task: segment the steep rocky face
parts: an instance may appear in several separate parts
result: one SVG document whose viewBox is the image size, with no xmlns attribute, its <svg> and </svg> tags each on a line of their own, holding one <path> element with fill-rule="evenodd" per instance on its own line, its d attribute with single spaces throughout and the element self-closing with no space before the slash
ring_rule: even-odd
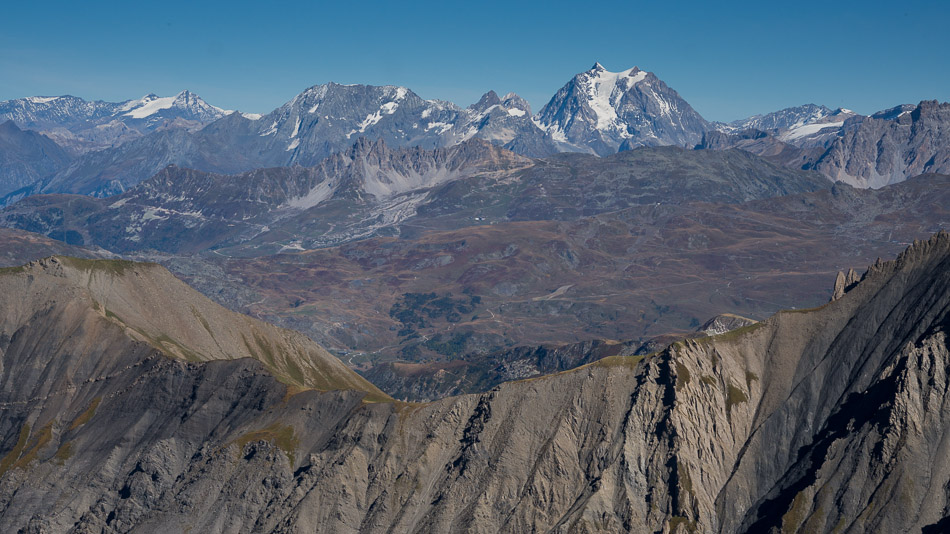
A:
<svg viewBox="0 0 950 534">
<path fill-rule="evenodd" d="M 489 91 L 476 103 L 463 111 L 457 124 L 445 127 L 444 143 L 450 144 L 474 137 L 486 140 L 520 154 L 532 157 L 545 157 L 560 151 L 558 143 L 534 122 L 530 106 L 524 99 L 512 92 L 500 97 L 493 91 Z"/>
<path fill-rule="evenodd" d="M 232 114 L 200 131 L 190 132 L 181 128 L 172 128 L 158 131 L 115 147 L 85 154 L 70 165 L 42 182 L 35 184 L 29 194 L 52 193 L 72 193 L 104 197 L 119 194 L 155 174 L 168 165 L 176 164 L 211 172 L 236 173 L 259 167 L 279 165 L 259 156 L 257 151 L 248 148 L 247 140 L 254 138 L 253 122 L 237 113 Z"/>
<path fill-rule="evenodd" d="M 809 104 L 782 110 L 764 115 L 759 115 L 727 124 L 716 124 L 718 131 L 731 134 L 740 134 L 745 131 L 750 130 L 765 132 L 779 141 L 800 148 L 826 147 L 840 136 L 846 122 L 850 119 L 860 120 L 864 118 L 850 110 L 840 108 L 832 110 L 824 106 Z"/>
<path fill-rule="evenodd" d="M 947 330 L 950 326 L 950 233 L 913 246 L 893 262 L 878 262 L 843 297 L 816 310 L 781 313 L 757 325 L 712 338 L 684 342 L 650 358 L 612 357 L 566 373 L 502 385 L 485 394 L 453 398 L 426 405 L 359 404 L 357 394 L 304 392 L 293 396 L 248 360 L 188 364 L 154 357 L 151 346 L 116 351 L 122 360 L 101 359 L 118 326 L 98 334 L 99 343 L 84 345 L 88 330 L 73 330 L 73 382 L 60 382 L 63 361 L 31 350 L 30 374 L 12 373 L 24 369 L 25 344 L 43 348 L 68 335 L 65 331 L 20 329 L 3 344 L 3 474 L 0 478 L 0 523 L 4 530 L 177 532 L 196 529 L 244 532 L 528 532 L 825 532 L 930 532 L 946 522 L 948 472 L 941 447 L 947 436 Z"/>
<path fill-rule="evenodd" d="M 920 174 L 950 172 L 950 103 L 939 103 L 935 101 L 924 101 L 912 110 L 900 107 L 852 124 L 811 167 L 834 179 L 859 187 L 879 188 Z"/>
<path fill-rule="evenodd" d="M 718 129 L 705 132 L 701 142 L 694 148 L 715 150 L 740 149 L 758 155 L 778 164 L 797 169 L 809 169 L 825 154 L 826 150 L 840 138 L 845 130 L 853 127 L 866 118 L 846 109 L 831 110 L 823 106 L 806 105 L 730 123 L 729 125 L 717 124 Z"/>
<path fill-rule="evenodd" d="M 844 131 L 853 125 L 863 121 L 865 117 L 857 114 L 850 110 L 839 108 L 821 117 L 808 121 L 796 123 L 787 128 L 773 131 L 779 140 L 800 148 L 826 148 L 836 141 L 842 136 Z"/>
<path fill-rule="evenodd" d="M 602 156 L 640 146 L 674 145 L 692 147 L 710 126 L 691 106 L 654 74 L 635 67 L 618 73 L 610 72 L 597 62 L 589 71 L 578 74 L 555 94 L 539 113 L 537 121 L 555 140 L 575 150 L 591 151 Z"/>
<path fill-rule="evenodd" d="M 49 138 L 36 132 L 18 128 L 14 122 L 8 120 L 0 125 L 0 197 L 34 183 L 66 166 L 73 158 Z"/>
<path fill-rule="evenodd" d="M 263 145 L 262 152 L 284 153 L 287 164 L 313 165 L 333 153 L 347 148 L 360 137 L 382 140 L 392 146 L 420 146 L 426 148 L 440 146 L 437 141 L 442 131 L 441 125 L 454 124 L 461 110 L 449 102 L 425 101 L 407 88 L 391 86 L 345 85 L 330 83 L 309 88 L 281 107 L 257 121 L 254 127 Z"/>
<path fill-rule="evenodd" d="M 920 174 L 946 172 L 950 165 L 950 156 L 946 148 L 950 143 L 947 132 L 950 121 L 950 104 L 926 101 L 916 106 L 902 105 L 864 117 L 844 109 L 806 117 L 790 126 L 771 130 L 767 133 L 754 130 L 741 131 L 727 128 L 725 132 L 708 132 L 696 148 L 708 149 L 740 148 L 790 167 L 818 170 L 831 179 L 862 188 L 879 188 Z M 749 124 L 757 123 L 750 119 Z"/>
</svg>

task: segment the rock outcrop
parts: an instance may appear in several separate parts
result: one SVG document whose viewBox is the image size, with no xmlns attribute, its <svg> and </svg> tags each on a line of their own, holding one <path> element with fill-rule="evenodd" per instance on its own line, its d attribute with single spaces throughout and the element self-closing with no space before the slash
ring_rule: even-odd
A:
<svg viewBox="0 0 950 534">
<path fill-rule="evenodd" d="M 930 532 L 946 524 L 950 467 L 942 451 L 950 429 L 947 331 L 950 326 L 950 234 L 942 233 L 913 245 L 895 261 L 877 263 L 842 297 L 815 310 L 782 312 L 765 321 L 715 337 L 684 341 L 648 358 L 614 356 L 568 372 L 498 386 L 490 392 L 420 405 L 361 402 L 366 393 L 303 391 L 295 395 L 251 359 L 189 363 L 164 357 L 149 343 L 127 344 L 128 329 L 97 314 L 80 323 L 51 320 L 51 316 L 89 307 L 77 300 L 58 306 L 3 304 L 1 408 L 0 530 L 50 532 L 615 532 Z M 5 285 L 28 287 L 51 276 L 32 269 L 3 275 Z M 136 265 L 117 277 L 135 277 Z"/>
<path fill-rule="evenodd" d="M 847 273 L 839 271 L 834 284 L 833 294 L 831 300 L 837 300 L 842 297 L 860 281 L 860 277 L 853 269 L 849 269 Z"/>
</svg>

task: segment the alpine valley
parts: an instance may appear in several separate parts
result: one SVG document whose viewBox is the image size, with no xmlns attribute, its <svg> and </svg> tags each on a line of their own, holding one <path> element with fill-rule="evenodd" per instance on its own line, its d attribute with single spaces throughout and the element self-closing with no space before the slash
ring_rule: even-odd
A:
<svg viewBox="0 0 950 534">
<path fill-rule="evenodd" d="M 0 103 L 0 533 L 377 532 L 937 533 L 950 531 L 950 468 L 944 446 L 950 438 L 950 232 L 950 103 L 902 103 L 870 115 L 809 104 L 726 123 L 707 121 L 657 75 L 636 67 L 613 73 L 599 63 L 569 79 L 537 113 L 518 94 L 489 91 L 469 107 L 423 98 L 404 86 L 314 85 L 266 115 L 220 109 L 190 92 L 113 102 L 36 95 Z"/>
</svg>

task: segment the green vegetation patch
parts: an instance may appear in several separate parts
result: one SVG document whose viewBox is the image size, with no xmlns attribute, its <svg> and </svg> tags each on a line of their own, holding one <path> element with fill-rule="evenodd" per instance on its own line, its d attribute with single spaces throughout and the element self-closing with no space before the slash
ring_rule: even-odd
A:
<svg viewBox="0 0 950 534">
<path fill-rule="evenodd" d="M 424 343 L 425 347 L 439 354 L 451 357 L 458 356 L 464 353 L 468 341 L 474 333 L 470 332 L 456 332 L 450 337 L 440 334 L 433 337 Z"/>
<path fill-rule="evenodd" d="M 87 423 L 94 416 L 101 401 L 101 397 L 95 397 L 92 401 L 87 409 L 74 420 L 68 429 L 71 431 Z"/>
<path fill-rule="evenodd" d="M 13 274 L 24 272 L 26 271 L 26 267 L 24 264 L 23 266 L 7 267 L 0 268 L 0 275 Z"/>
<path fill-rule="evenodd" d="M 614 355 L 616 356 L 608 356 L 592 363 L 593 365 L 603 367 L 625 367 L 631 370 L 635 370 L 638 364 L 644 359 L 644 355 L 628 356 Z"/>
<path fill-rule="evenodd" d="M 61 445 L 55 454 L 54 458 L 59 465 L 64 465 L 74 454 L 72 441 L 67 441 Z"/>
<path fill-rule="evenodd" d="M 697 523 L 695 520 L 691 520 L 686 517 L 680 516 L 672 516 L 669 522 L 669 532 L 672 534 L 679 532 L 684 532 L 693 533 L 697 532 Z M 678 530 L 681 525 L 684 530 Z"/>
<path fill-rule="evenodd" d="M 38 452 L 49 443 L 52 437 L 52 429 L 53 421 L 50 421 L 35 434 L 31 436 L 31 428 L 29 424 L 24 424 L 21 429 L 17 443 L 11 451 L 0 460 L 0 477 L 4 474 L 11 468 L 24 468 L 37 458 Z"/>
<path fill-rule="evenodd" d="M 700 382 L 706 385 L 712 386 L 716 386 L 716 381 L 714 377 L 710 375 L 702 375 L 700 379 Z"/>
<path fill-rule="evenodd" d="M 4 475 L 9 469 L 19 458 L 26 447 L 30 432 L 30 425 L 25 423 L 21 429 L 17 443 L 11 451 L 0 460 L 0 476 Z"/>
<path fill-rule="evenodd" d="M 281 425 L 276 421 L 266 428 L 248 433 L 238 438 L 234 442 L 242 451 L 248 443 L 262 441 L 270 442 L 286 454 L 290 461 L 291 466 L 295 465 L 295 456 L 296 450 L 299 445 L 299 440 L 296 435 L 293 427 L 289 425 Z"/>
<path fill-rule="evenodd" d="M 24 468 L 30 463 L 37 458 L 38 452 L 49 443 L 52 437 L 52 430 L 53 420 L 45 425 L 40 430 L 31 440 L 26 450 L 21 458 L 16 461 L 13 467 L 20 468 Z"/>
<path fill-rule="evenodd" d="M 150 340 L 152 345 L 157 347 L 166 352 L 176 352 L 187 361 L 192 362 L 201 362 L 206 360 L 199 355 L 168 336 L 164 334 L 154 337 L 149 336 L 140 330 L 136 330 L 145 337 Z"/>
<path fill-rule="evenodd" d="M 156 265 L 151 263 L 139 263 L 132 261 L 124 260 L 87 259 L 71 257 L 57 257 L 61 262 L 79 270 L 104 272 L 114 275 L 123 275 L 128 270 L 132 269 L 137 265 Z"/>
<path fill-rule="evenodd" d="M 806 510 L 805 509 L 807 500 L 803 492 L 799 492 L 794 499 L 788 511 L 782 516 L 782 534 L 796 532 L 803 521 L 805 517 Z"/>
<path fill-rule="evenodd" d="M 729 384 L 727 391 L 726 408 L 727 414 L 731 414 L 731 410 L 734 405 L 748 401 L 748 397 L 743 391 L 731 384 Z"/>
<path fill-rule="evenodd" d="M 194 305 L 191 305 L 191 309 L 194 316 L 200 323 L 203 327 L 209 334 L 214 339 L 214 333 L 211 328 L 211 327 L 207 320 L 202 316 Z"/>
<path fill-rule="evenodd" d="M 267 341 L 264 337 L 255 333 L 254 338 L 257 345 L 260 350 L 260 355 L 263 357 L 258 357 L 256 353 L 251 352 L 258 359 L 264 363 L 269 364 L 272 368 L 276 368 L 276 360 L 274 351 Z M 302 374 L 301 372 L 300 377 L 301 384 L 303 381 Z"/>
<path fill-rule="evenodd" d="M 473 294 L 467 289 L 461 297 L 453 297 L 451 291 L 440 295 L 434 292 L 424 293 L 405 293 L 390 307 L 389 316 L 404 325 L 398 333 L 399 337 L 408 337 L 415 333 L 415 329 L 431 327 L 434 320 L 443 320 L 450 323 L 457 323 L 462 320 L 462 316 L 471 314 L 481 302 L 481 297 Z"/>
<path fill-rule="evenodd" d="M 747 387 L 747 388 L 751 393 L 751 383 L 754 381 L 758 381 L 759 377 L 754 373 L 750 371 L 746 371 L 745 375 Z"/>
<path fill-rule="evenodd" d="M 685 365 L 680 362 L 676 362 L 676 376 L 677 378 L 675 388 L 676 391 L 680 391 L 684 387 L 690 383 L 691 377 L 689 371 Z"/>
</svg>

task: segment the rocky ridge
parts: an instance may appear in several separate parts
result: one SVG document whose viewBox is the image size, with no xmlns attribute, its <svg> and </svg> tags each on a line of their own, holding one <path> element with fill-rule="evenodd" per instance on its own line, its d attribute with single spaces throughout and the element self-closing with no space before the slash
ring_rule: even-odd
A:
<svg viewBox="0 0 950 534">
<path fill-rule="evenodd" d="M 11 120 L 20 127 L 35 130 L 48 136 L 75 155 L 111 147 L 140 137 L 153 131 L 178 127 L 193 130 L 221 118 L 231 112 L 211 105 L 192 92 L 185 90 L 172 97 L 162 97 L 152 94 L 137 99 L 120 102 L 90 101 L 69 95 L 54 97 L 29 97 L 0 102 L 0 122 Z"/>
<path fill-rule="evenodd" d="M 879 188 L 920 174 L 950 172 L 950 107 L 950 103 L 940 103 L 936 101 L 924 101 L 911 110 L 901 107 L 862 120 L 845 129 L 814 164 L 809 166 L 836 180 L 845 182 L 858 187 Z"/>
<path fill-rule="evenodd" d="M 228 176 L 171 166 L 119 196 L 102 199 L 73 195 L 34 195 L 2 211 L 2 224 L 56 237 L 72 231 L 73 244 L 96 245 L 117 252 L 151 249 L 178 253 L 237 247 L 231 254 L 258 256 L 291 250 L 308 250 L 381 235 L 409 235 L 421 228 L 457 228 L 515 220 L 569 220 L 633 206 L 661 203 L 676 204 L 698 200 L 733 203 L 825 188 L 831 185 L 821 174 L 783 168 L 741 151 L 688 151 L 674 147 L 646 147 L 602 158 L 580 154 L 564 154 L 543 159 L 528 159 L 478 138 L 435 150 L 389 148 L 384 142 L 361 138 L 345 152 L 334 154 L 313 167 L 278 167 Z"/>
<path fill-rule="evenodd" d="M 588 72 L 576 75 L 535 117 L 526 101 L 512 92 L 500 97 L 492 90 L 467 109 L 441 100 L 425 100 L 406 87 L 328 84 L 311 86 L 277 109 L 265 115 L 227 114 L 210 123 L 202 121 L 209 115 L 193 113 L 192 125 L 200 123 L 202 128 L 166 126 L 153 128 L 147 135 L 123 136 L 110 146 L 89 154 L 56 175 L 23 193 L 74 193 L 108 196 L 118 194 L 151 176 L 169 164 L 215 173 L 241 173 L 255 168 L 298 165 L 312 166 L 334 153 L 345 151 L 360 137 L 383 141 L 391 147 L 446 148 L 477 137 L 529 157 L 543 157 L 567 150 L 605 155 L 636 147 L 664 145 L 691 146 L 699 141 L 708 124 L 674 91 L 652 73 L 636 69 L 611 74 L 598 64 Z M 51 106 L 60 99 L 33 99 L 4 103 L 30 107 Z M 6 114 L 24 124 L 46 125 L 31 115 L 12 111 Z M 104 103 L 86 104 L 93 118 L 103 114 Z M 158 106 L 147 96 L 143 108 Z M 133 104 L 115 104 L 124 110 Z"/>
<path fill-rule="evenodd" d="M 284 387 L 239 361 L 186 364 L 150 360 L 145 346 L 124 356 L 127 366 L 74 385 L 69 396 L 33 395 L 26 381 L 9 382 L 10 370 L 21 352 L 10 348 L 38 338 L 26 330 L 4 342 L 3 474 L 0 478 L 0 524 L 6 530 L 179 532 L 191 528 L 235 531 L 426 532 L 612 532 L 639 529 L 668 532 L 809 532 L 845 529 L 851 532 L 931 532 L 943 526 L 948 497 L 941 489 L 950 479 L 940 447 L 947 435 L 947 330 L 950 318 L 950 234 L 942 233 L 912 246 L 895 261 L 875 263 L 843 297 L 815 310 L 780 313 L 761 323 L 713 338 L 688 340 L 650 357 L 615 357 L 557 375 L 503 384 L 488 393 L 453 398 L 425 405 L 360 404 L 344 392 L 287 394 Z M 57 377 L 55 360 L 39 360 L 38 367 Z M 84 361 L 93 366 L 102 357 L 86 348 Z"/>
</svg>

